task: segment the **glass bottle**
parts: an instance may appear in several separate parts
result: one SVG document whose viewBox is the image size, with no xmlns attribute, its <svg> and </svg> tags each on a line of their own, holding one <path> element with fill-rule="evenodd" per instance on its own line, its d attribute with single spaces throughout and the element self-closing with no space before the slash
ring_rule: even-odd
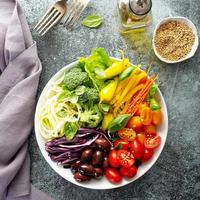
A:
<svg viewBox="0 0 200 200">
<path fill-rule="evenodd" d="M 118 0 L 118 8 L 120 16 L 122 28 L 122 32 L 124 31 L 137 29 L 145 27 L 151 24 L 152 20 L 151 10 L 152 6 L 152 1 L 150 0 Z"/>
</svg>

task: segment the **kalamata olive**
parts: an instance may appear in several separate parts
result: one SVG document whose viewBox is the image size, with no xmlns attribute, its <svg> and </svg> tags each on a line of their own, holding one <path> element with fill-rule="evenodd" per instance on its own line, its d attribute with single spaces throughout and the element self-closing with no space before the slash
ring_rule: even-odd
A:
<svg viewBox="0 0 200 200">
<path fill-rule="evenodd" d="M 96 150 L 93 154 L 92 160 L 92 164 L 94 167 L 98 167 L 102 165 L 103 161 L 103 159 L 104 155 L 102 151 L 98 150 Z"/>
<path fill-rule="evenodd" d="M 108 152 L 109 151 L 111 146 L 110 147 L 110 143 L 105 139 L 103 138 L 99 138 L 95 140 L 95 144 L 100 148 L 106 152 Z"/>
<path fill-rule="evenodd" d="M 103 170 L 100 168 L 94 168 L 95 170 L 95 177 L 96 179 L 100 179 L 103 175 Z"/>
<path fill-rule="evenodd" d="M 94 167 L 90 164 L 81 164 L 79 168 L 80 173 L 84 175 L 90 176 L 94 176 L 95 172 Z"/>
<path fill-rule="evenodd" d="M 74 179 L 79 182 L 83 182 L 91 180 L 90 179 L 90 177 L 82 174 L 80 172 L 76 172 L 74 175 Z"/>
<path fill-rule="evenodd" d="M 81 158 L 81 162 L 89 162 L 92 158 L 92 153 L 93 153 L 91 148 L 87 148 L 89 149 L 85 149 L 82 153 Z"/>
<path fill-rule="evenodd" d="M 109 169 L 109 164 L 108 157 L 104 157 L 103 165 L 103 169 L 106 170 L 108 167 Z"/>
<path fill-rule="evenodd" d="M 80 166 L 81 162 L 82 161 L 78 160 L 71 165 L 71 170 L 73 174 L 77 172 Z"/>
</svg>

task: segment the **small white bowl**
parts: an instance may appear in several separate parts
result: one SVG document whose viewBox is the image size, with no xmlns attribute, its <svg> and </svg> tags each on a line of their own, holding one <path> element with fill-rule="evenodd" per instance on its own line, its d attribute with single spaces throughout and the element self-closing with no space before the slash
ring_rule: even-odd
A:
<svg viewBox="0 0 200 200">
<path fill-rule="evenodd" d="M 160 90 L 158 88 L 158 95 L 159 101 L 161 105 L 163 115 L 163 119 L 161 124 L 157 127 L 157 133 L 162 139 L 161 145 L 155 150 L 154 155 L 151 160 L 142 164 L 138 169 L 137 173 L 135 177 L 129 180 L 128 179 L 124 179 L 118 184 L 114 184 L 110 183 L 104 176 L 101 180 L 96 180 L 94 179 L 88 182 L 82 182 L 84 183 L 76 182 L 70 169 L 66 169 L 51 160 L 46 150 L 45 151 L 45 146 L 46 140 L 41 136 L 39 126 L 39 112 L 41 108 L 44 104 L 46 100 L 46 95 L 48 91 L 51 87 L 53 83 L 57 80 L 67 71 L 71 68 L 76 66 L 78 62 L 79 61 L 76 61 L 66 66 L 59 71 L 52 77 L 44 88 L 41 94 L 36 107 L 35 120 L 35 129 L 36 139 L 43 156 L 48 163 L 54 170 L 56 172 L 62 177 L 68 181 L 82 187 L 99 190 L 112 189 L 124 186 L 132 182 L 133 182 L 145 174 L 154 164 L 159 157 L 162 151 L 166 141 L 168 129 L 168 117 L 167 108 L 164 99 Z M 112 58 L 111 59 L 120 61 L 119 59 L 110 57 Z"/>
<path fill-rule="evenodd" d="M 198 47 L 199 41 L 196 27 L 195 26 L 190 20 L 184 17 L 168 17 L 163 19 L 157 24 L 157 25 L 154 31 L 153 36 L 152 45 L 153 43 L 153 49 L 157 57 L 162 61 L 166 63 L 168 63 L 172 64 L 181 62 L 186 60 L 194 56 L 195 53 Z M 187 55 L 187 56 L 181 59 L 174 61 L 168 60 L 164 58 L 160 55 L 156 49 L 155 45 L 155 41 L 154 41 L 156 33 L 156 32 L 162 24 L 169 22 L 170 21 L 177 21 L 186 23 L 192 30 L 194 35 L 195 35 L 195 40 L 191 50 Z"/>
</svg>

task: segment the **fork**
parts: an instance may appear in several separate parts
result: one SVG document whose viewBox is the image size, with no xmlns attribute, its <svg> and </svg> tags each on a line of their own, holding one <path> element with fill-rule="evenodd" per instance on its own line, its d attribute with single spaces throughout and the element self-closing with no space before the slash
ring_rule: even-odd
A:
<svg viewBox="0 0 200 200">
<path fill-rule="evenodd" d="M 72 0 L 71 4 L 69 5 L 68 12 L 64 20 L 63 21 L 63 26 L 73 26 L 75 22 L 79 19 L 82 13 L 87 6 L 90 0 Z"/>
<path fill-rule="evenodd" d="M 47 33 L 50 29 L 60 21 L 65 14 L 67 9 L 67 7 L 66 0 L 59 0 L 55 2 L 54 5 L 51 6 L 44 15 L 34 28 L 39 34 L 43 35 Z"/>
</svg>

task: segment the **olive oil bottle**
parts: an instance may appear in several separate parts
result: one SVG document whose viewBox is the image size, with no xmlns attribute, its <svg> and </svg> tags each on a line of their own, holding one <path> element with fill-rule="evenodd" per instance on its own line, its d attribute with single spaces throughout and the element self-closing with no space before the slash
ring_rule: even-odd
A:
<svg viewBox="0 0 200 200">
<path fill-rule="evenodd" d="M 122 33 L 127 31 L 134 30 L 138 29 L 143 28 L 151 24 L 152 20 L 151 10 L 152 6 L 152 1 L 150 0 L 118 0 L 118 8 L 120 17 L 121 25 L 121 30 L 120 30 Z"/>
</svg>

